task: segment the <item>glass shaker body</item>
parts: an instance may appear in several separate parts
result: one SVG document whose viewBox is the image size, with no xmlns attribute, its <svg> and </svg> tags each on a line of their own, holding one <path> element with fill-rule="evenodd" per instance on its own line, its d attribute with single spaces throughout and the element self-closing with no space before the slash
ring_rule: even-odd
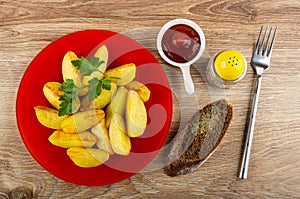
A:
<svg viewBox="0 0 300 199">
<path fill-rule="evenodd" d="M 220 88 L 228 88 L 232 85 L 242 80 L 246 73 L 247 69 L 247 62 L 243 55 L 239 52 L 235 50 L 230 49 L 226 49 L 221 51 L 217 53 L 212 57 L 210 58 L 206 71 L 206 76 L 209 83 L 214 86 Z"/>
</svg>

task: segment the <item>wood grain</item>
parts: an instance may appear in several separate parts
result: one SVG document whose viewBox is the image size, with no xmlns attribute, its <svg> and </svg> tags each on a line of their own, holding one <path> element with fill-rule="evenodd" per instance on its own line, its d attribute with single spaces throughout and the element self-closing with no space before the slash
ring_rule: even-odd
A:
<svg viewBox="0 0 300 199">
<path fill-rule="evenodd" d="M 296 0 L 272 0 L 268 1 L 260 0 L 206 0 L 202 1 L 192 0 L 181 1 L 177 0 L 136 1 L 114 0 L 109 1 L 97 0 L 42 0 L 20 0 L 16 1 L 0 0 L 0 107 L 0 198 L 4 198 L 20 187 L 30 190 L 34 198 L 195 198 L 300 198 L 300 70 L 299 66 L 300 42 L 300 2 Z M 173 118 L 168 140 L 175 134 L 181 124 L 187 122 L 195 109 L 191 103 L 201 108 L 214 99 L 226 97 L 234 107 L 234 118 L 227 134 L 218 149 L 198 171 L 189 175 L 171 178 L 166 176 L 159 167 L 165 154 L 159 154 L 148 167 L 131 178 L 112 185 L 97 187 L 80 186 L 65 182 L 48 173 L 32 158 L 22 141 L 17 127 L 15 112 L 16 97 L 19 83 L 29 63 L 45 46 L 65 34 L 84 29 L 106 29 L 126 34 L 139 41 L 146 47 L 160 60 L 172 87 L 174 105 Z M 247 180 L 238 179 L 238 174 L 247 122 L 253 92 L 254 72 L 248 63 L 248 72 L 243 80 L 224 92 L 212 89 L 204 81 L 202 71 L 211 55 L 224 48 L 234 48 L 243 53 L 249 64 L 253 45 L 262 24 L 279 26 L 270 68 L 264 75 L 263 80 L 251 157 L 249 176 Z M 206 36 L 206 52 L 202 59 L 194 65 L 191 72 L 195 83 L 196 95 L 186 96 L 179 71 L 164 64 L 158 56 L 155 47 L 155 37 L 160 27 L 173 18 L 189 18 L 201 26 Z"/>
</svg>

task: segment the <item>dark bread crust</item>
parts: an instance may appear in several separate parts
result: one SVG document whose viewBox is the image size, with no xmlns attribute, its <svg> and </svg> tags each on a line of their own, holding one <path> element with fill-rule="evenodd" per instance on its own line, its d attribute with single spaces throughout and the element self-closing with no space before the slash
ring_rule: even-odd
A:
<svg viewBox="0 0 300 199">
<path fill-rule="evenodd" d="M 181 175 L 193 172 L 201 166 L 216 149 L 219 145 L 227 130 L 228 129 L 233 116 L 233 109 L 226 99 L 222 99 L 207 105 L 202 109 L 196 112 L 193 117 L 191 121 L 179 132 L 177 134 L 173 141 L 173 144 L 169 156 L 168 154 L 167 163 L 169 165 L 164 168 L 165 173 L 170 176 L 174 176 Z"/>
</svg>

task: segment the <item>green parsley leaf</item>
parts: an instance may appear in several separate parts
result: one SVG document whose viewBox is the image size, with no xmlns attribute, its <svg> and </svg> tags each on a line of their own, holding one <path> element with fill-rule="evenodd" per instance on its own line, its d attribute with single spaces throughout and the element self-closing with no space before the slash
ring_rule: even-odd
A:
<svg viewBox="0 0 300 199">
<path fill-rule="evenodd" d="M 102 90 L 102 89 L 109 90 L 111 89 L 111 83 L 109 79 L 104 79 L 100 80 L 95 77 L 89 81 L 89 87 L 88 92 L 89 100 L 91 101 L 95 99 L 101 94 Z"/>
<path fill-rule="evenodd" d="M 67 79 L 59 88 L 60 91 L 64 91 L 66 93 L 72 93 L 74 90 L 75 84 L 74 86 L 74 81 L 71 79 Z"/>
<path fill-rule="evenodd" d="M 92 64 L 96 67 L 98 68 L 99 66 L 105 63 L 103 60 L 101 60 L 98 58 L 94 56 L 93 57 L 92 56 L 90 60 L 91 64 Z"/>
<path fill-rule="evenodd" d="M 79 68 L 81 66 L 82 60 L 80 59 L 76 59 L 78 60 L 72 60 L 71 63 L 77 68 Z"/>
<path fill-rule="evenodd" d="M 90 101 L 91 101 L 96 98 L 96 97 L 99 92 L 100 94 L 102 90 L 100 89 L 99 91 L 98 87 L 99 81 L 97 78 L 92 78 L 94 79 L 89 80 L 88 96 Z M 100 95 L 99 93 L 98 97 Z"/>
<path fill-rule="evenodd" d="M 98 67 L 95 66 L 85 58 L 83 57 L 80 58 L 76 60 L 71 61 L 74 66 L 79 69 L 79 70 L 84 76 L 88 76 L 92 73 L 96 71 L 98 71 Z"/>
<path fill-rule="evenodd" d="M 71 114 L 73 112 L 71 104 L 68 102 L 64 101 L 60 103 L 60 107 L 59 111 L 58 116 L 63 116 L 69 114 Z"/>
<path fill-rule="evenodd" d="M 76 87 L 72 79 L 67 79 L 59 88 L 59 90 L 64 92 L 64 96 L 63 94 L 59 99 L 61 101 L 58 115 L 61 116 L 71 114 L 74 112 L 75 108 L 75 102 L 78 96 L 78 94 L 80 91 L 80 89 Z"/>
<path fill-rule="evenodd" d="M 103 79 L 102 82 L 102 88 L 108 90 L 112 89 L 111 88 L 111 81 L 108 79 Z"/>
</svg>

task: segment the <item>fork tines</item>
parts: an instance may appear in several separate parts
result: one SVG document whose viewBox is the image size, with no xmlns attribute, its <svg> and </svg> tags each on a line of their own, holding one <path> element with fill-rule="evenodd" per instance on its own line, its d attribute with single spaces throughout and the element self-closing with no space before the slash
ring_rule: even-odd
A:
<svg viewBox="0 0 300 199">
<path fill-rule="evenodd" d="M 259 54 L 263 56 L 271 56 L 274 40 L 276 35 L 277 27 L 274 28 L 274 32 L 272 26 L 269 31 L 266 43 L 264 43 L 264 41 L 268 31 L 268 25 L 265 29 L 262 39 L 260 39 L 264 28 L 264 26 L 261 26 L 260 32 L 254 49 L 254 53 L 252 54 Z M 269 46 L 269 44 L 270 36 L 272 32 L 273 31 L 272 41 L 271 42 Z"/>
</svg>

